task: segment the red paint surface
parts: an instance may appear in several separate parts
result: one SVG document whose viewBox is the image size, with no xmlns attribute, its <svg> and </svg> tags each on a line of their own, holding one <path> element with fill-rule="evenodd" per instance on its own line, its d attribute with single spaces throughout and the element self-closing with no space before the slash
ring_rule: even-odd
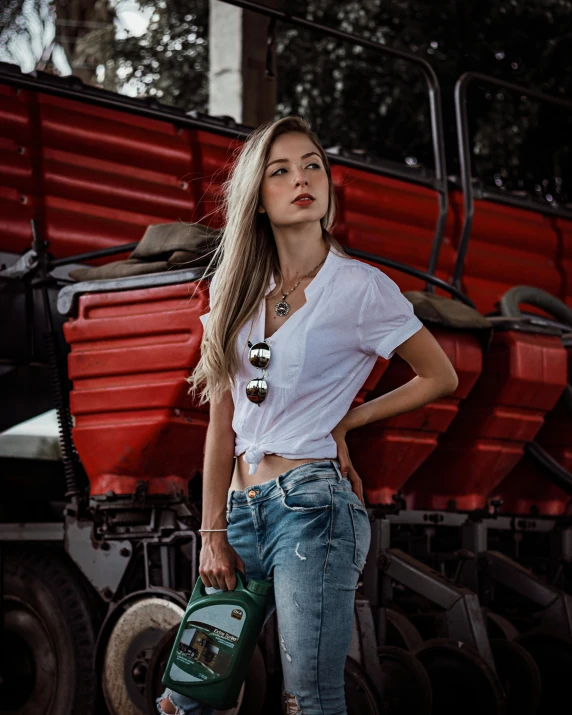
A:
<svg viewBox="0 0 572 715">
<path fill-rule="evenodd" d="M 130 494 L 143 482 L 150 494 L 186 493 L 189 480 L 202 469 L 203 447 L 208 421 L 208 406 L 199 409 L 188 394 L 186 378 L 199 360 L 202 329 L 199 316 L 208 310 L 207 294 L 200 290 L 191 301 L 190 296 L 196 283 L 103 294 L 87 294 L 80 298 L 78 316 L 64 326 L 65 337 L 71 348 L 68 358 L 69 375 L 73 385 L 70 407 L 75 419 L 73 438 L 90 481 L 92 495 L 107 493 Z"/>
<path fill-rule="evenodd" d="M 512 331 L 495 333 L 491 345 L 483 360 L 482 374 L 469 395 L 463 402 L 455 419 L 445 434 L 440 438 L 438 447 L 409 481 L 404 490 L 409 508 L 444 509 L 454 507 L 461 510 L 484 508 L 488 497 L 516 466 L 522 457 L 525 443 L 535 438 L 542 426 L 545 416 L 554 406 L 562 393 L 567 380 L 567 356 L 561 340 L 557 337 Z"/>
<path fill-rule="evenodd" d="M 0 251 L 23 253 L 32 242 L 30 219 L 35 218 L 53 256 L 62 257 L 139 240 L 150 223 L 208 220 L 211 226 L 221 226 L 217 200 L 238 142 L 204 130 L 180 129 L 171 123 L 0 85 Z M 407 415 L 372 424 L 348 434 L 352 457 L 371 503 L 386 503 L 405 484 L 410 505 L 443 508 L 453 499 L 459 508 L 475 508 L 502 488 L 506 509 L 526 510 L 538 504 L 543 489 L 553 489 L 521 459 L 523 444 L 536 435 L 558 459 L 571 468 L 570 424 L 560 410 L 547 415 L 556 402 L 564 379 L 559 342 L 535 335 L 498 333 L 483 363 L 479 344 L 470 334 L 431 329 L 457 368 L 461 383 L 456 393 Z M 70 372 L 73 382 L 71 406 L 76 422 L 74 439 L 91 480 L 93 493 L 130 493 L 141 479 L 157 494 L 185 489 L 189 478 L 202 468 L 207 412 L 190 406 L 183 381 L 197 359 L 201 330 L 198 315 L 206 310 L 206 297 L 185 308 L 173 307 L 184 300 L 186 286 L 81 298 L 80 315 L 66 326 L 66 337 L 71 345 Z M 483 314 L 494 310 L 498 300 L 512 285 L 527 284 L 542 288 L 572 305 L 572 222 L 486 201 L 477 201 L 462 287 Z M 426 269 L 438 214 L 436 194 L 430 189 L 369 172 L 331 163 L 339 206 L 335 235 L 343 244 Z M 413 376 L 408 366 L 396 357 L 389 364 L 380 359 L 351 406 L 387 392 Z M 452 191 L 437 274 L 440 278 L 451 280 L 463 218 L 462 195 Z M 383 269 L 404 290 L 423 290 L 424 283 L 391 269 Z M 542 510 L 563 510 L 563 495 L 547 496 Z M 519 473 L 528 486 L 517 495 Z"/>
<path fill-rule="evenodd" d="M 567 511 L 570 498 L 563 490 L 553 484 L 531 458 L 525 455 L 518 465 L 498 487 L 494 496 L 502 500 L 501 513 L 536 514 L 551 516 L 564 515 Z M 553 410 L 547 414 L 542 427 L 535 440 L 558 462 L 566 469 L 572 473 L 572 418 L 562 396 Z M 572 361 L 572 350 L 568 348 L 568 374 L 571 375 Z"/>
<path fill-rule="evenodd" d="M 466 333 L 453 334 L 441 329 L 432 329 L 433 334 L 453 364 L 459 377 L 459 384 L 455 393 L 426 405 L 422 408 L 393 418 L 371 423 L 349 432 L 347 438 L 353 464 L 362 480 L 367 501 L 372 504 L 391 504 L 393 496 L 421 466 L 436 448 L 440 435 L 446 432 L 458 411 L 460 402 L 470 393 L 481 372 L 482 360 L 482 350 L 476 338 Z M 378 383 L 367 396 L 368 401 L 393 390 L 415 376 L 409 365 L 397 356 L 389 362 L 380 359 L 387 367 Z"/>
</svg>

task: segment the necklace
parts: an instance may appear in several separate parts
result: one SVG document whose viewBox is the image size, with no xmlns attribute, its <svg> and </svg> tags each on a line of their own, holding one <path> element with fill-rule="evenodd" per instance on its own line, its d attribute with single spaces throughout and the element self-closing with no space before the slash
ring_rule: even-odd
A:
<svg viewBox="0 0 572 715">
<path fill-rule="evenodd" d="M 290 312 L 291 306 L 286 300 L 287 296 L 294 291 L 301 281 L 320 266 L 326 260 L 328 253 L 327 253 L 325 258 L 321 261 L 305 275 L 301 277 L 294 287 L 289 291 L 282 295 L 282 300 L 278 302 L 275 306 L 275 315 L 282 317 L 286 316 Z"/>
</svg>

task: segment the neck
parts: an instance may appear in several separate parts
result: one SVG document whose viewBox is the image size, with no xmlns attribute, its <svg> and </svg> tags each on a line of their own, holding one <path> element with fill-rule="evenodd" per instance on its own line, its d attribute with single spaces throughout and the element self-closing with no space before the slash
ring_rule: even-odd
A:
<svg viewBox="0 0 572 715">
<path fill-rule="evenodd" d="M 308 274 L 307 278 L 311 279 L 316 271 L 321 268 L 321 264 L 327 256 L 329 247 L 327 241 L 323 238 L 320 226 L 320 235 L 310 240 L 297 240 L 285 244 L 276 240 L 280 269 L 285 286 L 291 286 Z"/>
</svg>

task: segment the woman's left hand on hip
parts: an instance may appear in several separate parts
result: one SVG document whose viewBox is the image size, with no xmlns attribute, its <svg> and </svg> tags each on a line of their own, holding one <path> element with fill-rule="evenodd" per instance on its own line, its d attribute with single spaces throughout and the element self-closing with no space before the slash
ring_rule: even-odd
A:
<svg viewBox="0 0 572 715">
<path fill-rule="evenodd" d="M 362 482 L 351 462 L 345 436 L 347 432 L 343 427 L 336 427 L 331 433 L 337 445 L 337 458 L 340 464 L 340 468 L 343 475 L 348 477 L 352 485 L 352 489 L 365 507 Z"/>
</svg>

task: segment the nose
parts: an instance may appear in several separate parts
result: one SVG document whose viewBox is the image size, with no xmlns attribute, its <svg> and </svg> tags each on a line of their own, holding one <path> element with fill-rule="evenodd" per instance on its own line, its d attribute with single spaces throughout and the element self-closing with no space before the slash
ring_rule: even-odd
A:
<svg viewBox="0 0 572 715">
<path fill-rule="evenodd" d="M 302 168 L 300 168 L 296 171 L 295 176 L 295 185 L 297 186 L 301 184 L 307 185 L 308 184 L 308 180 Z"/>
</svg>

